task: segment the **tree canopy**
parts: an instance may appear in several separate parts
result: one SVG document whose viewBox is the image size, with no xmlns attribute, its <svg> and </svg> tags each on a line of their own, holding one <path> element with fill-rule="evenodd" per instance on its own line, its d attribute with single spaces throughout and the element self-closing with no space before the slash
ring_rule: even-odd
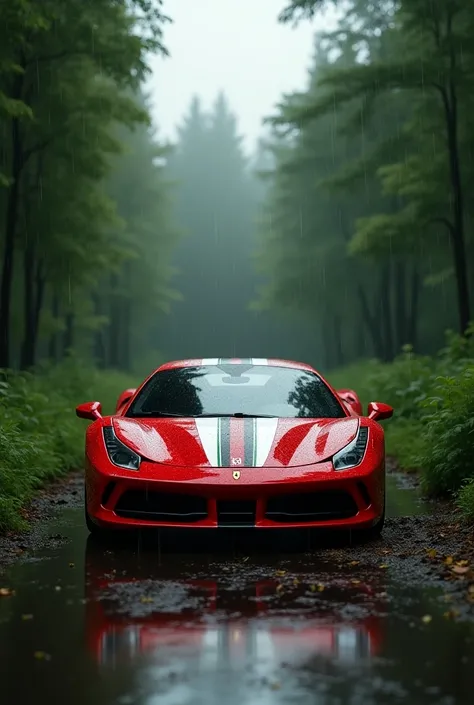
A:
<svg viewBox="0 0 474 705">
<path fill-rule="evenodd" d="M 259 297 L 259 306 L 306 310 L 319 324 L 328 364 L 336 365 L 367 354 L 389 361 L 406 345 L 431 352 L 441 345 L 444 328 L 454 326 L 463 334 L 468 328 L 472 312 L 469 270 L 472 265 L 472 207 L 466 197 L 472 178 L 472 132 L 469 127 L 474 75 L 471 42 L 474 14 L 470 5 L 456 1 L 403 0 L 399 3 L 382 0 L 370 3 L 351 0 L 335 32 L 319 34 L 307 91 L 286 96 L 269 120 L 273 131 L 272 151 L 276 164 L 270 176 L 271 186 L 261 230 L 261 265 L 270 281 Z M 296 0 L 282 13 L 282 22 L 312 15 L 323 3 Z"/>
</svg>

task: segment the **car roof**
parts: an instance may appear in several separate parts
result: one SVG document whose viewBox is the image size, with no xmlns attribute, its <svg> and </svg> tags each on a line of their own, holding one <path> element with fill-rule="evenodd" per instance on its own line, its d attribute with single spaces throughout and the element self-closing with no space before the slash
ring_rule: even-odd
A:
<svg viewBox="0 0 474 705">
<path fill-rule="evenodd" d="M 172 361 L 165 363 L 158 368 L 159 371 L 170 369 L 189 367 L 212 366 L 225 364 L 228 365 L 255 365 L 279 367 L 284 367 L 309 371 L 316 372 L 311 366 L 305 363 L 295 361 L 273 358 L 195 358 L 176 361 Z"/>
</svg>

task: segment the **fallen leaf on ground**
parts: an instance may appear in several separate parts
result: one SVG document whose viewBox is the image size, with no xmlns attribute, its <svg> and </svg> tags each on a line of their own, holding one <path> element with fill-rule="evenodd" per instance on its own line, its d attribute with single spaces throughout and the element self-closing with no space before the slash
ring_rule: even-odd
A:
<svg viewBox="0 0 474 705">
<path fill-rule="evenodd" d="M 299 581 L 296 577 L 293 581 L 294 586 L 295 586 L 299 585 Z"/>
<path fill-rule="evenodd" d="M 0 596 L 6 597 L 7 596 L 12 596 L 15 594 L 13 590 L 9 588 L 0 588 Z"/>
<path fill-rule="evenodd" d="M 142 597 L 140 601 L 140 602 L 145 604 L 152 603 L 154 602 L 153 598 L 147 597 Z"/>
<path fill-rule="evenodd" d="M 359 565 L 360 561 L 358 561 L 354 560 L 350 562 L 349 565 L 354 566 Z"/>
<path fill-rule="evenodd" d="M 452 556 L 447 556 L 444 562 L 447 566 L 449 566 L 453 564 L 454 560 Z"/>
<path fill-rule="evenodd" d="M 71 563 L 70 561 L 69 566 L 71 568 L 75 567 L 75 565 L 72 561 Z"/>
<path fill-rule="evenodd" d="M 43 651 L 36 651 L 34 654 L 34 658 L 38 660 L 51 660 L 51 656 L 45 652 Z"/>
<path fill-rule="evenodd" d="M 285 575 L 287 571 L 281 570 L 277 570 L 276 573 L 277 576 L 283 576 Z"/>
<path fill-rule="evenodd" d="M 422 621 L 426 624 L 430 623 L 432 620 L 432 616 L 430 615 L 425 615 L 422 617 Z"/>
<path fill-rule="evenodd" d="M 468 591 L 470 594 L 474 594 L 474 584 L 471 584 L 470 586 L 469 584 Z"/>
<path fill-rule="evenodd" d="M 437 550 L 435 549 L 427 549 L 427 556 L 432 559 L 434 559 L 437 555 Z"/>
<path fill-rule="evenodd" d="M 443 614 L 444 618 L 449 619 L 459 616 L 459 611 L 454 609 L 450 609 L 452 610 L 449 610 Z"/>
<path fill-rule="evenodd" d="M 456 564 L 457 566 L 464 567 L 469 565 L 469 561 L 467 560 L 460 560 L 456 562 Z"/>
<path fill-rule="evenodd" d="M 23 614 L 21 618 L 24 621 L 28 621 L 33 619 L 33 615 L 31 614 Z"/>
<path fill-rule="evenodd" d="M 352 579 L 351 582 L 351 583 L 355 585 L 360 584 L 360 580 L 356 579 Z"/>
<path fill-rule="evenodd" d="M 388 565 L 386 564 L 381 564 L 380 563 L 379 568 L 383 569 L 387 569 L 388 567 Z"/>
<path fill-rule="evenodd" d="M 456 565 L 450 570 L 457 575 L 465 575 L 468 571 L 469 573 L 469 567 L 465 566 L 462 566 Z"/>
</svg>

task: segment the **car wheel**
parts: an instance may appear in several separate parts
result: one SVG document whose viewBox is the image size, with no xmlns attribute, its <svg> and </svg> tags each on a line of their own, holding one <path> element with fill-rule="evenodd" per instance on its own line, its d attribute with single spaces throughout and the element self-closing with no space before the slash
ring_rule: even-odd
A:
<svg viewBox="0 0 474 705">
<path fill-rule="evenodd" d="M 376 524 L 369 528 L 361 530 L 360 534 L 362 539 L 366 541 L 371 541 L 375 540 L 379 538 L 383 529 L 385 521 L 385 503 L 382 515 Z"/>
<path fill-rule="evenodd" d="M 84 489 L 84 504 L 85 522 L 88 530 L 93 536 L 102 537 L 106 534 L 105 530 L 101 528 L 96 524 L 92 520 L 87 510 L 87 495 L 85 487 Z"/>
</svg>

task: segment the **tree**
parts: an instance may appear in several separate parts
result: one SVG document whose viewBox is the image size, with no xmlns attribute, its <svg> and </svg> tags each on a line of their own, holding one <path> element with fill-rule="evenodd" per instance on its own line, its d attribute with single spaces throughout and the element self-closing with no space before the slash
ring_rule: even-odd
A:
<svg viewBox="0 0 474 705">
<path fill-rule="evenodd" d="M 464 334 L 468 327 L 471 314 L 466 236 L 465 171 L 462 165 L 463 116 L 461 110 L 470 99 L 473 76 L 473 52 L 469 50 L 474 22 L 474 14 L 471 6 L 458 0 L 403 0 L 395 10 L 394 20 L 398 52 L 370 63 L 360 63 L 343 71 L 334 72 L 321 83 L 331 89 L 324 97 L 312 105 L 296 108 L 289 121 L 300 125 L 302 120 L 310 120 L 321 114 L 357 97 L 373 97 L 382 93 L 402 91 L 415 92 L 418 112 L 442 128 L 443 139 L 439 146 L 445 162 L 437 156 L 435 174 L 428 163 L 430 144 L 418 134 L 411 134 L 417 144 L 422 143 L 421 152 L 410 159 L 408 180 L 423 186 L 408 193 L 406 189 L 393 190 L 395 180 L 402 175 L 407 176 L 407 168 L 402 164 L 381 172 L 388 193 L 408 195 L 410 202 L 402 218 L 398 215 L 392 222 L 398 233 L 440 224 L 446 228 L 451 248 L 455 279 L 460 332 Z M 288 20 L 297 11 L 313 12 L 317 5 L 315 2 L 294 2 L 282 19 Z M 365 234 L 376 238 L 376 233 L 387 228 L 387 221 L 379 218 Z M 421 125 L 419 120 L 411 123 L 412 132 Z"/>
<path fill-rule="evenodd" d="M 10 362 L 10 329 L 11 297 L 14 272 L 14 256 L 23 225 L 21 225 L 32 185 L 44 177 L 45 164 L 55 159 L 49 157 L 61 141 L 67 142 L 71 153 L 75 152 L 73 141 L 77 134 L 77 126 L 81 119 L 85 127 L 88 113 L 100 112 L 101 85 L 106 101 L 115 90 L 117 112 L 109 115 L 109 125 L 116 118 L 135 121 L 145 117 L 121 91 L 127 86 L 136 87 L 147 71 L 146 52 L 161 50 L 161 25 L 164 20 L 160 10 L 161 3 L 137 0 L 130 3 L 99 0 L 92 5 L 74 0 L 46 0 L 41 6 L 25 1 L 13 0 L 8 7 L 2 6 L 0 44 L 3 50 L 0 65 L 0 118 L 4 132 L 8 137 L 2 157 L 2 182 L 6 186 L 2 211 L 4 227 L 2 278 L 0 293 L 0 366 L 8 366 Z M 64 123 L 59 127 L 54 116 L 60 113 L 63 99 L 68 101 L 69 112 Z M 25 265 L 31 270 L 31 247 Z M 110 142 L 104 152 L 115 149 Z M 86 107 L 85 96 L 90 99 Z"/>
</svg>

